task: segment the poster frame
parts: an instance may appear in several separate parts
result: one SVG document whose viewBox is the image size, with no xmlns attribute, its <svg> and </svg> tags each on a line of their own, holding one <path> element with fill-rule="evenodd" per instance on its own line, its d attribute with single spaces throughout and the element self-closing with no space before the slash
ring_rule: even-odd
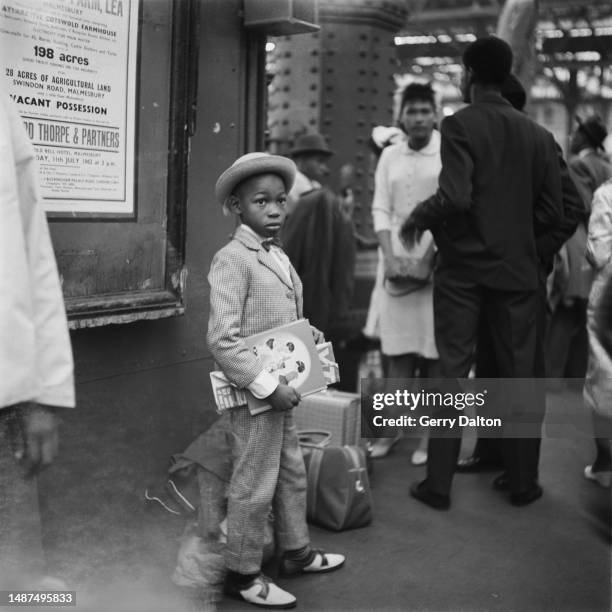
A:
<svg viewBox="0 0 612 612">
<path fill-rule="evenodd" d="M 168 145 L 166 212 L 166 241 L 164 285 L 162 289 L 144 290 L 65 299 L 70 329 L 77 329 L 147 319 L 157 319 L 184 314 L 184 291 L 187 272 L 185 266 L 185 253 L 187 186 L 189 155 L 189 140 L 195 133 L 199 44 L 199 0 L 171 0 L 173 22 L 172 27 L 170 101 Z M 135 185 L 135 215 L 87 214 L 67 219 L 65 215 L 49 215 L 50 222 L 67 222 L 77 224 L 84 221 L 98 223 L 138 221 L 138 192 Z M 137 69 L 137 78 L 139 82 L 142 62 L 141 51 L 142 1 L 140 5 Z M 139 145 L 138 112 L 137 114 L 135 140 L 137 153 Z M 136 109 L 139 109 L 139 86 L 136 90 Z M 138 155 L 134 165 L 138 172 Z"/>
</svg>

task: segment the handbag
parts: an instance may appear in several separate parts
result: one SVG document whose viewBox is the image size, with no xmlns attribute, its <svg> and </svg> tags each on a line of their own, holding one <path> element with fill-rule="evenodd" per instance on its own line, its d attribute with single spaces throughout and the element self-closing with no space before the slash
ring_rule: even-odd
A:
<svg viewBox="0 0 612 612">
<path fill-rule="evenodd" d="M 398 256 L 402 261 L 404 272 L 401 276 L 391 278 L 385 277 L 384 286 L 385 291 L 390 295 L 396 297 L 408 294 L 423 287 L 431 281 L 435 261 L 436 249 L 432 234 L 427 231 L 422 237 L 420 242 L 409 252 L 402 248 L 402 253 Z"/>
<path fill-rule="evenodd" d="M 372 519 L 372 501 L 365 454 L 362 448 L 353 445 L 337 446 L 328 446 L 330 437 L 324 435 L 329 432 L 299 432 L 298 436 L 303 450 L 307 473 L 307 519 L 311 522 L 325 528 L 336 531 L 341 531 L 368 525 Z"/>
</svg>

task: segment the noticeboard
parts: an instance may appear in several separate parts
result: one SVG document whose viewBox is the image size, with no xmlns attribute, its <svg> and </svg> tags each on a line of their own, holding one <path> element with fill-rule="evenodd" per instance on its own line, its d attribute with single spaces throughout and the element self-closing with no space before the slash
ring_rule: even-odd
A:
<svg viewBox="0 0 612 612">
<path fill-rule="evenodd" d="M 190 0 L 2 0 L 0 14 L 0 65 L 2 85 L 16 104 L 36 151 L 43 202 L 49 218 L 71 326 L 78 327 L 181 314 L 184 281 L 184 237 L 188 140 L 192 131 L 197 81 L 198 1 Z"/>
</svg>

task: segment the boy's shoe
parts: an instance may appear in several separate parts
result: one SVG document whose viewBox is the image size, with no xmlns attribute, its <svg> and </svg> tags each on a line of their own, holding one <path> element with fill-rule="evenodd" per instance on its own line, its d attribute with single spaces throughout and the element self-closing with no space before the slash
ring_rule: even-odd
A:
<svg viewBox="0 0 612 612">
<path fill-rule="evenodd" d="M 263 608 L 276 609 L 288 609 L 293 608 L 297 605 L 297 600 L 294 596 L 280 588 L 269 578 L 261 573 L 251 581 L 245 585 L 239 586 L 228 580 L 225 587 L 226 594 L 246 602 Z"/>
<path fill-rule="evenodd" d="M 341 568 L 345 562 L 345 556 L 340 554 L 328 553 L 317 549 L 313 549 L 314 557 L 310 562 L 305 564 L 287 557 L 286 555 L 282 558 L 280 566 L 280 574 L 285 577 L 297 576 L 298 575 L 316 573 L 324 573 L 334 571 Z"/>
</svg>

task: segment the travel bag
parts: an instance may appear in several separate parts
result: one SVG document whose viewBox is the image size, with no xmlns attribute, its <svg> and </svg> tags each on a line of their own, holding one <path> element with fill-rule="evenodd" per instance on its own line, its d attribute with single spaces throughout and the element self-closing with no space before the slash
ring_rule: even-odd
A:
<svg viewBox="0 0 612 612">
<path fill-rule="evenodd" d="M 330 433 L 331 437 L 329 444 L 334 445 L 358 445 L 361 435 L 361 400 L 359 394 L 340 391 L 333 389 L 323 391 L 303 397 L 298 405 L 294 410 L 294 418 L 298 431 L 325 431 Z"/>
<path fill-rule="evenodd" d="M 329 432 L 319 431 L 308 431 L 299 434 L 307 471 L 307 519 L 311 522 L 325 528 L 336 531 L 341 531 L 368 525 L 372 519 L 372 500 L 364 450 L 358 446 L 352 445 L 335 446 L 329 445 L 330 439 Z"/>
</svg>

